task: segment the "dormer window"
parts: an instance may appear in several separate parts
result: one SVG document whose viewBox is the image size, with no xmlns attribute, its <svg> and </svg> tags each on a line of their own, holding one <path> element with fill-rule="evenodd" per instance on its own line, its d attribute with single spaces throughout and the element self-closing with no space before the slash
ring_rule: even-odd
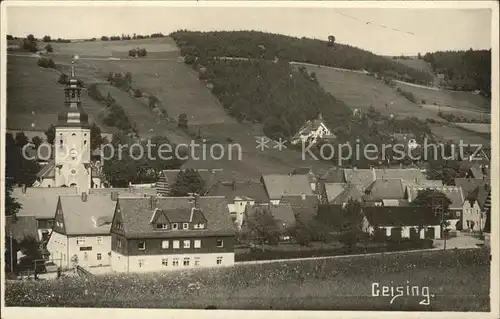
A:
<svg viewBox="0 0 500 319">
<path fill-rule="evenodd" d="M 161 224 L 156 224 L 156 229 L 161 229 L 165 230 L 163 229 L 168 229 L 168 225 L 163 223 L 159 223 Z"/>
<path fill-rule="evenodd" d="M 177 223 L 173 223 L 172 225 L 172 229 L 175 230 L 179 229 L 178 228 L 178 224 Z"/>
<path fill-rule="evenodd" d="M 189 228 L 189 224 L 187 223 L 183 223 L 183 230 L 188 230 Z"/>
</svg>

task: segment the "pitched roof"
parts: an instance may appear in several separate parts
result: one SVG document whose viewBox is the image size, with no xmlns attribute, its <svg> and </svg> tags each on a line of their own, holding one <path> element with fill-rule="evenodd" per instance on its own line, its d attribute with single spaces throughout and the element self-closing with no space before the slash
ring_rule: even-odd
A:
<svg viewBox="0 0 500 319">
<path fill-rule="evenodd" d="M 22 188 L 14 188 L 12 194 L 22 206 L 17 216 L 34 216 L 38 219 L 49 219 L 54 218 L 57 206 L 57 202 L 60 195 L 77 194 L 77 188 L 73 187 L 32 187 L 26 189 L 26 193 L 22 193 Z"/>
<path fill-rule="evenodd" d="M 478 187 L 484 187 L 487 183 L 487 181 L 483 179 L 469 178 L 454 178 L 455 186 L 463 188 L 462 189 L 463 196 L 466 197 L 473 191 Z"/>
<path fill-rule="evenodd" d="M 363 198 L 363 194 L 357 185 L 351 184 L 347 184 L 347 185 L 343 191 L 343 192 L 338 195 L 331 203 L 332 204 L 341 205 L 346 202 L 348 202 L 350 198 L 351 199 L 361 201 Z"/>
<path fill-rule="evenodd" d="M 36 174 L 37 178 L 55 178 L 55 165 L 53 161 L 49 161 L 46 165 L 43 165 L 38 173 Z"/>
<path fill-rule="evenodd" d="M 110 233 L 111 223 L 115 208 L 116 202 L 112 201 L 110 197 L 89 194 L 84 202 L 81 195 L 68 195 L 60 196 L 61 207 L 63 212 L 66 235 L 105 235 Z"/>
<path fill-rule="evenodd" d="M 353 183 L 362 185 L 366 188 L 376 179 L 386 178 L 387 179 L 401 179 L 405 182 L 419 182 L 427 180 L 425 174 L 418 169 L 410 168 L 405 169 L 401 169 L 395 168 L 397 169 L 344 169 L 345 181 Z"/>
<path fill-rule="evenodd" d="M 407 206 L 367 206 L 363 208 L 363 212 L 371 226 L 375 227 L 384 226 L 409 226 L 432 225 L 439 225 L 440 223 L 439 217 L 434 215 L 432 209 L 427 207 Z"/>
<path fill-rule="evenodd" d="M 234 234 L 233 223 L 230 216 L 227 204 L 227 200 L 223 197 L 208 196 L 196 198 L 196 206 L 200 209 L 207 221 L 206 229 L 202 230 L 157 231 L 153 227 L 150 222 L 154 211 L 151 207 L 151 198 L 137 197 L 120 197 L 118 201 L 120 208 L 120 213 L 122 217 L 125 236 L 129 238 L 161 238 L 187 236 L 230 235 Z M 195 197 L 157 197 L 153 198 L 155 207 L 166 212 L 171 216 L 178 209 L 181 214 L 190 213 L 195 204 Z"/>
<path fill-rule="evenodd" d="M 262 179 L 270 199 L 273 200 L 281 199 L 284 196 L 303 195 L 301 194 L 309 195 L 313 195 L 310 182 L 307 175 L 296 175 L 274 174 L 270 174 L 268 175 L 262 175 Z"/>
<path fill-rule="evenodd" d="M 461 209 L 464 201 L 464 197 L 461 188 L 457 186 L 447 186 L 429 187 L 411 186 L 407 188 L 408 198 L 410 202 L 418 196 L 418 192 L 426 189 L 430 189 L 439 191 L 443 193 L 451 200 L 450 209 Z"/>
<path fill-rule="evenodd" d="M 401 179 L 376 179 L 371 185 L 367 187 L 365 191 L 367 195 L 370 200 L 396 199 L 404 199 L 405 193 Z"/>
<path fill-rule="evenodd" d="M 418 186 L 425 187 L 444 186 L 442 180 L 422 180 L 412 181 L 402 180 L 402 182 L 404 189 L 409 186 L 413 186 L 420 187 Z"/>
<path fill-rule="evenodd" d="M 13 239 L 17 241 L 18 243 L 22 241 L 26 236 L 31 236 L 37 240 L 39 240 L 39 237 L 37 229 L 37 222 L 35 216 L 17 216 L 17 218 L 12 216 L 5 216 L 5 235 L 8 236 L 11 234 Z"/>
<path fill-rule="evenodd" d="M 484 184 L 486 185 L 476 187 L 474 190 L 469 193 L 466 197 L 467 200 L 477 200 L 478 203 L 481 209 L 485 208 L 486 201 L 490 192 L 490 187 L 488 184 Z"/>
<path fill-rule="evenodd" d="M 336 198 L 346 189 L 347 185 L 346 183 L 325 183 L 324 185 L 326 194 L 327 196 L 328 202 L 331 202 Z"/>
<path fill-rule="evenodd" d="M 223 196 L 227 198 L 232 203 L 236 197 L 247 197 L 251 199 L 255 200 L 256 203 L 269 203 L 269 198 L 265 188 L 263 184 L 259 181 L 250 181 L 246 182 L 219 182 L 207 191 L 207 196 Z"/>
<path fill-rule="evenodd" d="M 139 196 L 152 196 L 156 195 L 156 188 L 140 188 L 128 187 L 126 188 L 91 188 L 89 191 L 89 195 L 111 196 L 112 193 L 117 193 L 119 197 L 130 196 L 136 197 Z"/>
<path fill-rule="evenodd" d="M 293 212 L 296 218 L 299 218 L 309 220 L 315 218 L 317 214 L 317 208 L 319 204 L 318 196 L 314 195 L 306 195 L 305 197 L 299 196 L 284 196 L 281 202 L 284 204 L 290 204 Z"/>
</svg>

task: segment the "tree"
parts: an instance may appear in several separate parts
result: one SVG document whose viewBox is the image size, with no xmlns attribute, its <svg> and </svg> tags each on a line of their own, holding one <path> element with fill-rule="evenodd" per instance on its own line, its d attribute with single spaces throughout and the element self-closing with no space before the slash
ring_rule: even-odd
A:
<svg viewBox="0 0 500 319">
<path fill-rule="evenodd" d="M 48 52 L 52 53 L 53 52 L 53 48 L 49 43 L 47 46 L 46 44 L 45 50 Z"/>
<path fill-rule="evenodd" d="M 334 45 L 335 41 L 335 37 L 333 35 L 329 35 L 331 36 L 328 36 L 328 46 L 332 47 Z"/>
<path fill-rule="evenodd" d="M 180 128 L 187 129 L 188 125 L 187 113 L 181 113 L 178 118 L 178 127 Z"/>
<path fill-rule="evenodd" d="M 18 203 L 16 198 L 12 197 L 12 183 L 10 182 L 6 182 L 5 187 L 5 215 L 8 216 L 12 216 L 17 214 L 22 207 L 20 203 Z"/>
<path fill-rule="evenodd" d="M 418 59 L 422 59 L 422 57 L 420 53 L 420 51 L 417 56 Z"/>
<path fill-rule="evenodd" d="M 14 37 L 11 35 L 7 35 L 6 38 L 8 40 L 14 40 Z"/>
<path fill-rule="evenodd" d="M 43 139 L 38 136 L 34 136 L 32 139 L 32 143 L 33 143 L 35 149 L 38 149 L 41 144 L 43 143 Z"/>
<path fill-rule="evenodd" d="M 107 36 L 102 36 L 101 39 L 101 41 L 109 41 L 109 37 Z"/>
<path fill-rule="evenodd" d="M 171 192 L 171 196 L 179 197 L 186 196 L 193 193 L 199 194 L 203 193 L 206 185 L 204 181 L 200 175 L 197 170 L 191 169 L 185 169 L 187 170 L 182 170 L 178 173 L 175 181 L 172 187 Z"/>
<path fill-rule="evenodd" d="M 90 141 L 91 149 L 92 151 L 96 149 L 100 148 L 103 138 L 102 140 L 101 130 L 99 126 L 95 123 L 93 123 L 90 130 Z"/>
<path fill-rule="evenodd" d="M 36 39 L 33 34 L 29 34 L 26 38 L 28 41 L 32 42 L 36 41 Z"/>
<path fill-rule="evenodd" d="M 156 96 L 152 95 L 149 95 L 148 99 L 148 103 L 149 107 L 153 109 L 154 108 L 158 106 L 160 101 L 159 100 Z"/>
<path fill-rule="evenodd" d="M 28 138 L 25 134 L 24 132 L 20 132 L 16 134 L 15 139 L 15 140 L 17 147 L 21 148 L 25 146 L 25 145 L 29 143 L 29 139 Z"/>
<path fill-rule="evenodd" d="M 412 201 L 412 205 L 417 206 L 432 208 L 435 214 L 439 214 L 441 216 L 437 216 L 441 221 L 441 227 L 443 234 L 446 233 L 447 229 L 450 225 L 448 220 L 450 211 L 449 212 L 449 208 L 451 201 L 444 193 L 438 190 L 432 189 L 424 189 L 426 190 L 419 191 L 417 197 Z"/>
<path fill-rule="evenodd" d="M 138 55 L 139 57 L 143 57 L 147 56 L 147 50 L 144 48 L 142 48 L 138 50 Z"/>
<path fill-rule="evenodd" d="M 42 40 L 44 42 L 51 42 L 51 37 L 49 35 L 45 35 Z"/>
<path fill-rule="evenodd" d="M 363 217 L 362 214 L 362 204 L 358 201 L 350 198 L 343 209 L 343 215 L 342 232 L 339 241 L 346 245 L 349 249 L 361 239 L 363 233 L 361 229 L 361 225 Z"/>
<path fill-rule="evenodd" d="M 141 98 L 143 94 L 140 89 L 136 89 L 134 93 L 134 97 L 139 98 Z"/>
<path fill-rule="evenodd" d="M 260 245 L 263 251 L 264 249 L 264 244 L 268 243 L 271 244 L 277 244 L 279 237 L 280 232 L 277 226 L 277 221 L 273 216 L 271 211 L 267 208 L 263 207 L 256 207 L 254 215 L 246 219 L 243 226 L 245 235 L 247 238 L 251 238 L 257 241 Z"/>
</svg>

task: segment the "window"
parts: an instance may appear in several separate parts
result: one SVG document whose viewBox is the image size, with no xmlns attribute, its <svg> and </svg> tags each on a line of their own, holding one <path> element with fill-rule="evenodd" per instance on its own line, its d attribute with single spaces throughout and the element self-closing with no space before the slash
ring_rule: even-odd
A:
<svg viewBox="0 0 500 319">
<path fill-rule="evenodd" d="M 85 243 L 85 237 L 77 237 L 76 240 L 76 244 L 79 245 L 84 245 Z"/>
<path fill-rule="evenodd" d="M 97 239 L 96 238 L 98 244 L 102 244 L 103 238 L 102 236 L 98 236 Z"/>
<path fill-rule="evenodd" d="M 85 251 L 84 256 L 84 261 L 88 261 L 88 255 Z"/>
<path fill-rule="evenodd" d="M 190 264 L 190 259 L 188 258 L 184 258 L 183 263 L 184 266 L 189 266 Z"/>
<path fill-rule="evenodd" d="M 183 243 L 183 248 L 190 248 L 190 240 L 184 240 Z"/>
<path fill-rule="evenodd" d="M 48 222 L 48 228 L 53 228 L 54 224 L 54 221 L 50 220 Z"/>
<path fill-rule="evenodd" d="M 222 264 L 222 257 L 217 257 L 216 262 L 217 266 L 218 265 Z"/>
<path fill-rule="evenodd" d="M 174 240 L 173 243 L 173 247 L 174 249 L 178 249 L 180 248 L 180 244 L 178 240 Z"/>
<path fill-rule="evenodd" d="M 177 230 L 178 228 L 178 224 L 177 223 L 173 223 L 172 225 L 172 229 Z"/>
<path fill-rule="evenodd" d="M 162 261 L 162 266 L 166 267 L 167 265 L 168 267 L 168 259 L 167 258 L 163 258 Z"/>
<path fill-rule="evenodd" d="M 117 247 L 120 248 L 122 247 L 122 243 L 120 238 L 118 238 L 116 239 Z"/>
<path fill-rule="evenodd" d="M 189 229 L 189 224 L 187 223 L 183 223 L 183 229 L 185 230 Z"/>
<path fill-rule="evenodd" d="M 204 224 L 202 223 L 198 223 L 194 225 L 194 229 L 202 229 L 204 228 Z"/>
<path fill-rule="evenodd" d="M 157 224 L 156 227 L 158 229 L 168 229 L 168 225 L 166 224 Z"/>
<path fill-rule="evenodd" d="M 173 266 L 179 266 L 179 259 L 178 258 L 174 258 L 173 261 Z"/>
<path fill-rule="evenodd" d="M 102 254 L 101 253 L 97 253 L 97 260 L 99 260 L 99 262 L 102 258 Z"/>
<path fill-rule="evenodd" d="M 169 241 L 167 240 L 163 240 L 162 243 L 162 249 L 168 249 L 169 247 Z"/>
<path fill-rule="evenodd" d="M 194 248 L 201 248 L 201 240 L 195 240 L 194 243 Z"/>
<path fill-rule="evenodd" d="M 195 257 L 195 261 L 193 262 L 195 262 L 195 266 L 199 266 L 200 264 L 200 258 L 199 257 Z"/>
<path fill-rule="evenodd" d="M 223 240 L 221 239 L 219 239 L 215 242 L 217 242 L 217 247 L 223 247 Z"/>
<path fill-rule="evenodd" d="M 137 246 L 138 248 L 138 250 L 145 250 L 146 245 L 145 242 L 138 242 Z"/>
<path fill-rule="evenodd" d="M 139 268 L 142 268 L 144 265 L 144 261 L 145 260 L 142 259 L 138 260 L 138 264 Z"/>
</svg>

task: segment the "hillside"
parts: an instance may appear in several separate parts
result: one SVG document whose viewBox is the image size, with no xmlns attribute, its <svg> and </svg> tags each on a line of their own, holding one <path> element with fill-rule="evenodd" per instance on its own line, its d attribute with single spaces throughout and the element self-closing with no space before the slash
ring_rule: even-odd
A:
<svg viewBox="0 0 500 319">
<path fill-rule="evenodd" d="M 57 121 L 57 115 L 64 107 L 64 86 L 58 83 L 59 73 L 56 69 L 42 68 L 37 65 L 37 59 L 29 56 L 14 56 L 8 55 L 7 61 L 7 129 L 19 129 L 45 131 L 49 126 Z M 89 99 L 87 95 L 83 91 L 82 99 L 91 121 L 98 123 L 103 132 L 114 132 L 115 130 L 103 124 L 99 119 L 99 115 L 102 110 L 102 106 Z"/>
<path fill-rule="evenodd" d="M 275 34 L 252 31 L 214 32 L 201 32 L 179 31 L 170 35 L 180 47 L 182 55 L 196 56 L 203 60 L 219 57 L 227 56 L 231 57 L 260 58 L 273 61 L 276 56 L 279 60 L 302 62 L 348 69 L 362 69 L 372 72 L 382 74 L 389 72 L 393 73 L 395 77 L 416 83 L 425 83 L 432 82 L 432 76 L 425 72 L 421 72 L 386 58 L 352 46 L 336 43 L 330 47 L 326 41 L 306 38 L 297 38 Z"/>
</svg>

